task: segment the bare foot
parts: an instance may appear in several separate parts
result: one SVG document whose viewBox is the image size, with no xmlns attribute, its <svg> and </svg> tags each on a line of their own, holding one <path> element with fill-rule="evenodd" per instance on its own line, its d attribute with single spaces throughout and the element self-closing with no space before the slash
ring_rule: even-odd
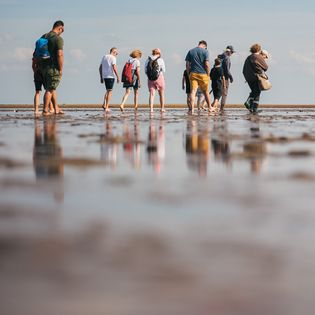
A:
<svg viewBox="0 0 315 315">
<path fill-rule="evenodd" d="M 121 104 L 120 107 L 121 112 L 124 112 L 124 108 Z"/>
</svg>

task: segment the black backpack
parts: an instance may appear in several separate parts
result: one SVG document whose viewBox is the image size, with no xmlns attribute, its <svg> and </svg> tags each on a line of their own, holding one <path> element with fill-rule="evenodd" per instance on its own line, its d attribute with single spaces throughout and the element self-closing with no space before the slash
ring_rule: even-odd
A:
<svg viewBox="0 0 315 315">
<path fill-rule="evenodd" d="M 158 62 L 159 57 L 153 60 L 150 56 L 149 58 L 149 61 L 147 65 L 146 72 L 147 76 L 149 80 L 154 81 L 158 79 L 160 72 L 160 68 Z"/>
</svg>

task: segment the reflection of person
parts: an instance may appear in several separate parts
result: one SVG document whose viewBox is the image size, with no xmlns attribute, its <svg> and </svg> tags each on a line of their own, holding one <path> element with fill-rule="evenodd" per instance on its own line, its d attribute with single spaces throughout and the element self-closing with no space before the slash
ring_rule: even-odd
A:
<svg viewBox="0 0 315 315">
<path fill-rule="evenodd" d="M 229 83 L 233 83 L 233 77 L 230 71 L 231 66 L 231 62 L 230 58 L 233 53 L 235 52 L 233 46 L 229 45 L 228 47 L 227 45 L 225 52 L 222 54 L 218 56 L 221 60 L 222 64 L 222 68 L 224 77 L 224 82 L 222 94 L 221 103 L 220 109 L 223 110 L 226 103 L 227 95 L 228 95 Z"/>
<path fill-rule="evenodd" d="M 261 53 L 261 46 L 258 44 L 253 44 L 250 49 L 251 55 L 246 58 L 243 68 L 243 74 L 251 90 L 249 96 L 244 105 L 250 112 L 254 113 L 258 113 L 258 108 L 260 97 L 261 92 L 258 81 L 257 75 L 263 74 L 269 68 L 264 58 Z"/>
<path fill-rule="evenodd" d="M 56 21 L 53 26 L 52 30 L 48 33 L 43 36 L 48 40 L 48 47 L 50 58 L 40 60 L 40 70 L 44 80 L 45 93 L 44 98 L 44 102 L 43 115 L 47 115 L 49 114 L 48 110 L 50 102 L 52 101 L 54 106 L 55 114 L 63 114 L 57 103 L 57 95 L 56 90 L 61 80 L 62 76 L 63 66 L 64 62 L 63 47 L 64 42 L 60 35 L 64 32 L 64 23 L 61 21 Z"/>
<path fill-rule="evenodd" d="M 117 163 L 117 144 L 115 141 L 112 130 L 112 125 L 110 121 L 106 119 L 105 130 L 105 134 L 102 134 L 100 137 L 101 160 L 103 161 L 112 168 L 114 169 L 116 167 Z"/>
<path fill-rule="evenodd" d="M 161 123 L 157 131 L 157 129 L 153 122 L 150 122 L 148 137 L 147 150 L 149 164 L 152 164 L 156 173 L 160 173 L 161 169 L 161 166 L 165 158 L 165 140 L 164 127 Z"/>
<path fill-rule="evenodd" d="M 209 54 L 207 50 L 207 42 L 203 40 L 199 42 L 198 46 L 190 50 L 187 54 L 185 59 L 186 63 L 186 69 L 189 74 L 191 87 L 190 100 L 190 106 L 189 113 L 193 114 L 194 110 L 194 106 L 196 93 L 198 88 L 199 87 L 203 93 L 209 109 L 210 111 L 209 79 L 210 71 Z"/>
<path fill-rule="evenodd" d="M 112 94 L 113 86 L 114 88 L 115 77 L 116 75 L 117 81 L 119 84 L 120 80 L 118 73 L 116 63 L 116 57 L 118 54 L 118 48 L 114 47 L 110 49 L 110 53 L 104 56 L 103 57 L 99 68 L 100 78 L 101 83 L 105 83 L 106 92 L 104 96 L 104 99 L 102 107 L 105 112 L 110 112 L 109 105 L 109 104 Z"/>
<path fill-rule="evenodd" d="M 130 84 L 126 82 L 124 82 L 123 86 L 126 90 L 121 103 L 120 106 L 120 110 L 124 112 L 124 106 L 130 94 L 132 89 L 134 90 L 134 109 L 137 110 L 138 106 L 138 104 L 139 90 L 141 86 L 140 79 L 140 59 L 142 56 L 142 52 L 139 50 L 135 50 L 130 53 L 130 57 L 127 62 L 132 64 L 132 71 L 134 80 L 132 84 Z"/>
<path fill-rule="evenodd" d="M 164 77 L 165 71 L 165 65 L 164 61 L 161 57 L 161 52 L 159 48 L 156 48 L 152 50 L 152 55 L 147 58 L 145 65 L 145 72 L 148 76 L 148 80 L 149 98 L 149 102 L 150 110 L 151 114 L 153 111 L 154 99 L 155 91 L 157 90 L 159 94 L 160 102 L 160 108 L 161 112 L 165 111 L 164 107 L 165 103 L 165 97 L 164 93 L 165 89 L 165 81 Z M 158 67 L 158 72 L 159 72 L 158 76 L 156 80 L 150 80 L 148 72 L 148 65 L 153 63 L 156 60 Z"/>
<path fill-rule="evenodd" d="M 263 162 L 267 154 L 267 150 L 265 141 L 261 138 L 259 126 L 253 126 L 250 128 L 251 136 L 251 140 L 247 142 L 243 145 L 243 149 L 246 157 L 249 159 L 251 168 L 251 172 L 256 175 L 260 174 Z"/>
<path fill-rule="evenodd" d="M 209 154 L 209 143 L 208 132 L 206 129 L 198 130 L 198 126 L 195 121 L 187 121 L 186 143 L 185 144 L 186 148 L 186 152 L 188 167 L 194 170 L 197 169 L 199 176 L 206 176 L 207 172 L 207 166 Z"/>
<path fill-rule="evenodd" d="M 50 120 L 44 121 L 43 133 L 41 129 L 38 121 L 35 121 L 35 137 L 33 155 L 33 159 L 36 176 L 38 178 L 42 178 L 59 177 L 63 175 L 62 150 L 57 138 L 56 131 L 56 124 L 55 120 L 48 119 Z"/>
<path fill-rule="evenodd" d="M 140 135 L 137 117 L 135 117 L 134 125 L 132 130 L 131 126 L 129 121 L 125 121 L 123 127 L 123 149 L 125 157 L 131 164 L 133 168 L 140 169 L 141 163 L 141 144 Z"/>
</svg>

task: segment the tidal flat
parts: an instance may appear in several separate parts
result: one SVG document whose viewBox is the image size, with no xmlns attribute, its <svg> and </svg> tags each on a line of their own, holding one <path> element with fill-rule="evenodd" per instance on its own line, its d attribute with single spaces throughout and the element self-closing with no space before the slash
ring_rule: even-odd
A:
<svg viewBox="0 0 315 315">
<path fill-rule="evenodd" d="M 53 315 L 57 314 L 130 315 L 190 314 L 203 315 L 262 315 L 271 314 L 284 315 L 311 314 L 315 306 L 315 248 L 315 108 L 266 108 L 258 115 L 251 115 L 244 109 L 230 108 L 221 114 L 208 114 L 204 112 L 191 116 L 183 109 L 169 109 L 161 115 L 157 110 L 152 116 L 146 109 L 120 111 L 114 108 L 109 116 L 98 109 L 65 109 L 65 116 L 35 117 L 30 109 L 0 109 L 0 295 L 1 315 Z"/>
</svg>

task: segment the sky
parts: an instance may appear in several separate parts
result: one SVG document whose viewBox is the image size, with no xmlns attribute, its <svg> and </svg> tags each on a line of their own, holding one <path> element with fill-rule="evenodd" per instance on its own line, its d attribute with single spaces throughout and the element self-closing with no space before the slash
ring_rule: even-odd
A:
<svg viewBox="0 0 315 315">
<path fill-rule="evenodd" d="M 58 99 L 60 104 L 101 104 L 105 90 L 104 86 L 100 84 L 98 69 L 102 56 L 108 53 L 112 46 L 118 47 L 117 67 L 120 73 L 132 49 L 141 49 L 143 53 L 141 63 L 142 87 L 140 91 L 140 103 L 148 103 L 148 93 L 144 71 L 144 63 L 153 48 L 160 48 L 166 65 L 166 103 L 171 104 L 185 103 L 186 96 L 181 87 L 182 74 L 185 67 L 185 57 L 189 49 L 197 46 L 199 40 L 207 40 L 211 66 L 214 59 L 228 45 L 233 45 L 236 52 L 231 58 L 234 81 L 229 90 L 228 103 L 235 104 L 243 103 L 250 91 L 242 75 L 243 62 L 249 54 L 249 47 L 255 43 L 260 43 L 271 55 L 268 74 L 274 88 L 262 94 L 261 103 L 268 104 L 315 104 L 315 26 L 315 0 L 288 1 L 267 0 L 263 1 L 235 0 L 216 1 L 208 0 L 162 0 L 155 2 L 141 0 L 125 1 L 91 0 L 87 1 L 61 0 L 48 1 L 22 0 L 0 0 L 0 104 L 29 104 L 33 103 L 34 89 L 31 60 L 35 42 L 41 35 L 49 31 L 55 21 L 61 19 L 65 24 L 65 31 L 62 35 L 65 43 L 64 50 L 65 61 L 62 81 L 58 89 Z M 115 84 L 112 102 L 119 103 L 124 93 L 122 86 Z"/>
</svg>

